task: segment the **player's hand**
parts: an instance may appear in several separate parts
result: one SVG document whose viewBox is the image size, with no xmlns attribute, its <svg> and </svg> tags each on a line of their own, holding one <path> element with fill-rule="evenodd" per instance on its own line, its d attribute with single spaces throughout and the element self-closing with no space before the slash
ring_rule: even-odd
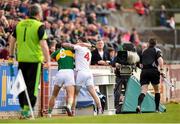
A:
<svg viewBox="0 0 180 124">
<path fill-rule="evenodd" d="M 49 60 L 48 62 L 44 63 L 44 68 L 45 68 L 49 69 L 51 64 Z"/>
</svg>

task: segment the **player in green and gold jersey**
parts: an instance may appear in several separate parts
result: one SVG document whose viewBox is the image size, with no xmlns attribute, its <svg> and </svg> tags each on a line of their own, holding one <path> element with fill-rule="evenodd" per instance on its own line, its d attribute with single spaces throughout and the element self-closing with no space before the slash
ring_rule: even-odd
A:
<svg viewBox="0 0 180 124">
<path fill-rule="evenodd" d="M 55 103 L 55 100 L 59 92 L 63 85 L 64 85 L 65 88 L 67 93 L 67 104 L 66 108 L 68 116 L 72 116 L 71 108 L 73 103 L 74 92 L 75 88 L 74 89 L 75 84 L 74 77 L 74 54 L 71 49 L 60 47 L 53 53 L 51 55 L 52 58 L 56 59 L 56 60 L 58 64 L 58 71 L 55 78 L 54 83 L 55 83 L 53 92 L 49 102 L 49 106 L 48 111 L 49 117 L 51 117 L 51 113 Z M 59 45 L 58 43 L 57 45 Z"/>
</svg>

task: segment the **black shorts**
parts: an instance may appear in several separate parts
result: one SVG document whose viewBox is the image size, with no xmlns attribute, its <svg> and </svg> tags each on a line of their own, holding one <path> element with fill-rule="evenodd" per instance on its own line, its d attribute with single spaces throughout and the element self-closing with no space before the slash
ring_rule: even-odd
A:
<svg viewBox="0 0 180 124">
<path fill-rule="evenodd" d="M 158 69 L 153 69 L 155 68 L 151 69 L 143 69 L 140 76 L 140 80 L 141 86 L 145 84 L 149 84 L 151 82 L 152 85 L 156 85 L 160 83 L 160 71 L 159 73 Z"/>
</svg>

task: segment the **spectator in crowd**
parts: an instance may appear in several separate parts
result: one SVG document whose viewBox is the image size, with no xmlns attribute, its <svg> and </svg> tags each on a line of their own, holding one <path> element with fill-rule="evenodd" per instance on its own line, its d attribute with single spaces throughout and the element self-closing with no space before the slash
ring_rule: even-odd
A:
<svg viewBox="0 0 180 124">
<path fill-rule="evenodd" d="M 96 42 L 98 39 L 98 30 L 96 26 L 97 25 L 91 24 L 89 24 L 86 29 L 85 34 L 86 39 L 90 41 L 91 43 L 96 44 Z"/>
<path fill-rule="evenodd" d="M 167 27 L 172 28 L 170 29 L 175 29 L 175 21 L 174 16 L 171 16 L 169 20 L 167 20 Z"/>
<path fill-rule="evenodd" d="M 122 37 L 122 33 L 119 33 L 117 37 L 117 41 L 116 41 L 118 48 L 117 52 L 118 51 L 122 51 L 123 50 L 122 45 L 123 42 Z"/>
<path fill-rule="evenodd" d="M 123 0 L 116 0 L 115 3 L 117 11 L 118 10 L 122 10 L 122 8 Z"/>
<path fill-rule="evenodd" d="M 108 51 L 105 51 L 104 48 L 104 42 L 100 39 L 99 39 L 96 44 L 96 48 L 93 52 L 92 50 L 92 55 L 91 64 L 94 65 L 102 65 L 106 66 L 109 65 L 110 58 L 109 55 Z"/>
<path fill-rule="evenodd" d="M 25 2 L 22 2 L 19 8 L 19 12 L 23 15 L 21 16 L 27 16 L 28 14 L 28 4 L 25 0 Z"/>
<path fill-rule="evenodd" d="M 79 0 L 73 0 L 73 1 L 70 6 L 72 8 L 78 8 L 80 11 L 81 7 L 81 3 L 80 5 Z"/>
<path fill-rule="evenodd" d="M 90 14 L 87 18 L 88 23 L 91 24 L 95 24 L 96 22 L 97 17 L 96 19 L 96 13 L 93 12 L 91 13 Z"/>
<path fill-rule="evenodd" d="M 145 42 L 142 42 L 141 44 L 136 47 L 138 55 L 139 55 L 140 58 L 142 54 L 142 53 L 148 46 L 149 45 Z M 139 65 L 138 64 L 138 66 L 139 66 Z"/>
<path fill-rule="evenodd" d="M 57 41 L 56 40 L 52 40 L 50 43 L 49 50 L 50 50 L 50 54 L 52 54 L 54 51 L 55 53 Z"/>
<path fill-rule="evenodd" d="M 79 9 L 75 8 L 72 8 L 70 13 L 69 18 L 71 21 L 75 21 L 76 19 L 79 15 Z"/>
<path fill-rule="evenodd" d="M 0 26 L 3 26 L 4 28 L 8 28 L 9 25 L 6 17 L 5 18 L 5 14 L 4 10 L 0 10 Z"/>
<path fill-rule="evenodd" d="M 130 38 L 130 42 L 136 45 L 137 46 L 140 42 L 139 36 L 136 29 L 134 28 L 132 28 L 132 32 Z"/>
<path fill-rule="evenodd" d="M 143 0 L 143 4 L 145 13 L 145 15 L 148 15 L 150 12 L 150 1 L 148 0 Z"/>
<path fill-rule="evenodd" d="M 87 14 L 94 12 L 96 8 L 96 0 L 91 0 L 90 4 L 89 2 L 88 2 L 85 7 L 85 10 Z"/>
<path fill-rule="evenodd" d="M 45 58 L 45 63 L 46 61 L 45 67 L 49 68 L 50 64 L 50 62 L 49 49 L 46 41 L 47 37 L 43 24 L 39 21 L 42 19 L 42 10 L 39 4 L 35 4 L 29 7 L 29 17 L 31 18 L 23 20 L 18 23 L 11 39 L 10 40 L 10 58 L 13 59 L 15 54 L 14 52 L 15 46 L 16 41 L 17 43 L 17 52 L 18 68 L 22 70 L 22 74 L 23 74 L 28 93 L 29 95 L 30 101 L 32 108 L 34 108 L 38 94 L 38 85 L 40 77 L 41 65 L 44 61 L 44 56 Z M 29 114 L 30 109 L 26 98 L 25 91 L 24 91 L 19 94 L 19 101 L 22 112 L 21 111 L 22 118 L 28 118 L 30 113 Z"/>
<path fill-rule="evenodd" d="M 116 4 L 115 0 L 111 0 L 107 2 L 106 5 L 107 9 L 111 11 L 116 11 Z"/>
<path fill-rule="evenodd" d="M 10 12 L 9 10 L 9 14 L 10 18 L 14 19 L 18 17 L 18 13 L 16 11 L 15 7 L 11 7 Z"/>
<path fill-rule="evenodd" d="M 114 67 L 115 65 L 115 60 L 116 62 L 115 58 L 117 54 L 116 50 L 112 47 L 111 46 L 108 50 L 110 57 L 110 59 L 109 64 Z"/>
<path fill-rule="evenodd" d="M 97 5 L 97 6 L 95 11 L 97 16 L 97 21 L 104 25 L 107 25 L 108 23 L 107 15 L 109 14 L 109 11 L 104 7 L 100 5 Z"/>
<path fill-rule="evenodd" d="M 165 26 L 166 28 L 167 22 L 166 23 L 167 16 L 166 7 L 163 5 L 161 5 L 160 18 L 160 26 Z"/>
<path fill-rule="evenodd" d="M 154 89 L 155 95 L 155 108 L 156 112 L 159 112 L 160 94 L 159 86 L 160 80 L 160 75 L 164 76 L 163 69 L 163 60 L 161 50 L 156 47 L 157 42 L 156 39 L 152 38 L 148 41 L 148 48 L 143 51 L 141 57 L 142 71 L 140 77 L 141 89 L 141 93 L 138 98 L 138 104 L 136 110 L 137 113 L 141 113 L 141 105 L 148 90 L 148 86 L 151 81 L 151 83 Z"/>
<path fill-rule="evenodd" d="M 144 6 L 142 2 L 142 0 L 137 0 L 133 5 L 135 10 L 137 13 L 138 14 L 141 16 L 145 14 L 145 10 Z"/>
<path fill-rule="evenodd" d="M 15 28 L 15 25 L 21 20 L 25 18 L 27 18 L 28 10 L 29 7 L 33 2 L 40 3 L 43 11 L 43 18 L 42 20 L 45 24 L 45 28 L 48 35 L 48 45 L 50 45 L 50 42 L 55 39 L 55 40 L 59 41 L 63 36 L 63 40 L 74 43 L 79 36 L 83 36 L 93 44 L 95 44 L 98 39 L 98 38 L 102 38 L 104 42 L 105 46 L 105 49 L 107 49 L 107 44 L 109 44 L 117 42 L 117 38 L 120 33 L 118 29 L 116 28 L 108 25 L 107 15 L 111 12 L 107 9 L 107 5 L 105 1 L 99 4 L 96 4 L 100 1 L 94 0 L 88 3 L 85 3 L 87 8 L 83 8 L 83 5 L 80 10 L 78 7 L 82 5 L 78 0 L 74 0 L 73 4 L 74 8 L 67 7 L 57 6 L 53 4 L 53 0 L 24 0 L 20 1 L 20 0 L 7 1 L 3 0 L 4 1 L 0 1 L 0 5 L 2 9 L 0 9 L 0 26 L 2 26 L 4 31 L 4 35 L 0 38 L 2 39 L 6 42 L 8 38 L 9 34 L 11 34 Z M 109 2 L 114 4 L 115 1 L 111 1 Z M 121 0 L 117 0 L 116 2 L 122 2 Z M 123 35 L 119 36 L 123 38 Z"/>
<path fill-rule="evenodd" d="M 0 26 L 0 38 L 1 40 L 5 40 L 4 45 L 6 45 L 6 40 L 8 39 L 9 33 L 8 31 L 7 34 L 3 26 Z M 7 30 L 7 29 L 6 28 L 6 30 Z"/>
<path fill-rule="evenodd" d="M 13 0 L 9 0 L 7 4 L 5 5 L 4 10 L 6 11 L 10 11 L 10 10 L 14 5 L 13 6 L 14 2 Z"/>
<path fill-rule="evenodd" d="M 9 44 L 7 44 L 7 45 L 1 48 L 0 49 L 0 59 L 8 60 L 9 56 Z"/>
<path fill-rule="evenodd" d="M 129 42 L 130 41 L 130 37 L 131 37 L 130 31 L 127 31 L 123 33 L 122 37 L 122 41 L 125 42 Z"/>
</svg>

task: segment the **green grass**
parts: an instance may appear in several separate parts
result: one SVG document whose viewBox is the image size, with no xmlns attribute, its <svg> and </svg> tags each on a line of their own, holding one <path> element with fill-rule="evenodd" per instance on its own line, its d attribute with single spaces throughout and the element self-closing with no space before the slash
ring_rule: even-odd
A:
<svg viewBox="0 0 180 124">
<path fill-rule="evenodd" d="M 168 104 L 167 106 L 166 104 L 167 110 L 167 112 L 163 113 L 153 113 L 133 114 L 121 114 L 115 115 L 89 116 L 68 117 L 50 118 L 38 118 L 35 120 L 0 120 L 0 123 L 180 123 L 180 104 Z"/>
</svg>

